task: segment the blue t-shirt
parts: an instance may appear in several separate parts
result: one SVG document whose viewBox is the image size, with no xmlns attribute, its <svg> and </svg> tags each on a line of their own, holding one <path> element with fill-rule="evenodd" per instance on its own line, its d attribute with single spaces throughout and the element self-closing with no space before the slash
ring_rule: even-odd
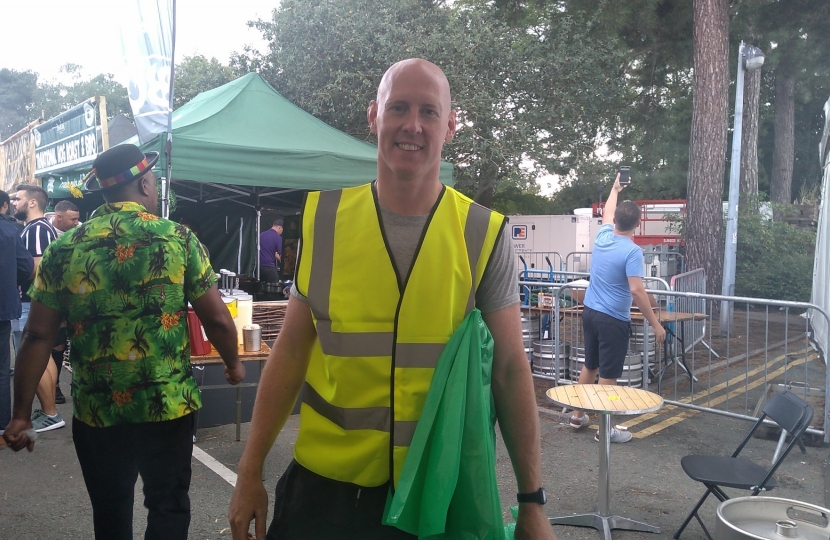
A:
<svg viewBox="0 0 830 540">
<path fill-rule="evenodd" d="M 583 302 L 586 306 L 621 320 L 630 322 L 630 311 L 633 299 L 627 277 L 643 277 L 643 251 L 628 237 L 614 234 L 614 226 L 610 223 L 601 227 L 597 235 L 592 253 L 589 285 Z"/>
</svg>

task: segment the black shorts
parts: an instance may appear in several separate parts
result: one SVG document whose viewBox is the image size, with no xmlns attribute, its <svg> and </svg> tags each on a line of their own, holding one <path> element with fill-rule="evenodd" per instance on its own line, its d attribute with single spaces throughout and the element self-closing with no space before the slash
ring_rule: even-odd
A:
<svg viewBox="0 0 830 540">
<path fill-rule="evenodd" d="M 599 378 L 610 379 L 618 379 L 622 374 L 628 349 L 631 332 L 630 322 L 621 320 L 586 306 L 582 316 L 585 345 L 585 366 L 589 369 L 599 369 Z"/>
<path fill-rule="evenodd" d="M 418 538 L 394 527 L 382 525 L 382 519 L 389 490 L 389 485 L 367 488 L 322 477 L 292 461 L 277 484 L 274 502 L 274 516 L 266 536 L 267 540 L 322 540 L 326 539 L 351 540 L 416 540 Z"/>
</svg>

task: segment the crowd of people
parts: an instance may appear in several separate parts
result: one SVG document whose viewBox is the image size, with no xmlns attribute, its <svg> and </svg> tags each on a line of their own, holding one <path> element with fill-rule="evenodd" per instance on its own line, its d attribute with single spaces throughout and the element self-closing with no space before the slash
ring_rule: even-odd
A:
<svg viewBox="0 0 830 540">
<path fill-rule="evenodd" d="M 388 494 L 395 490 L 442 349 L 472 310 L 479 310 L 493 338 L 492 362 L 492 392 L 498 423 L 516 475 L 519 506 L 516 539 L 555 539 L 543 506 L 546 500 L 541 469 L 540 429 L 532 377 L 523 346 L 515 262 L 504 216 L 481 206 L 438 180 L 442 147 L 454 137 L 457 127 L 448 80 L 439 67 L 421 58 L 397 62 L 385 72 L 366 118 L 378 141 L 377 179 L 362 186 L 307 195 L 296 272 L 282 329 L 261 375 L 253 415 L 228 513 L 233 539 L 258 539 L 345 538 L 416 538 L 382 522 Z M 132 539 L 133 489 L 141 474 L 148 513 L 146 538 L 187 539 L 194 419 L 202 401 L 190 366 L 186 312 L 191 305 L 224 363 L 227 382 L 237 385 L 246 374 L 238 355 L 235 326 L 221 299 L 206 250 L 189 228 L 157 216 L 156 179 L 151 169 L 159 156 L 125 143 L 98 155 L 84 188 L 102 195 L 105 203 L 83 224 L 74 204 L 59 202 L 52 222 L 45 218 L 47 194 L 36 186 L 20 186 L 13 196 L 0 195 L 0 209 L 12 209 L 19 223 L 4 213 L 0 226 L 4 257 L 0 258 L 0 420 L 4 440 L 14 451 L 35 449 L 36 434 L 66 425 L 54 405 L 64 399 L 59 389 L 60 368 L 68 341 L 72 372 L 73 440 L 92 508 L 96 539 Z M 633 296 L 638 306 L 646 301 L 628 237 L 639 219 L 637 205 L 615 203 L 621 187 L 616 182 L 597 244 L 607 261 L 592 278 L 585 302 L 599 323 L 586 316 L 586 364 L 579 382 L 613 384 L 619 370 L 622 339 L 628 340 L 626 316 Z M 265 460 L 302 392 L 302 405 L 294 459 L 277 484 L 271 523 L 262 474 Z M 262 235 L 261 264 L 265 281 L 275 280 L 282 257 L 281 219 Z M 9 337 L 14 329 L 16 355 L 13 407 L 9 390 Z M 577 412 L 570 423 L 580 428 L 588 421 Z M 41 408 L 32 410 L 35 395 Z"/>
</svg>

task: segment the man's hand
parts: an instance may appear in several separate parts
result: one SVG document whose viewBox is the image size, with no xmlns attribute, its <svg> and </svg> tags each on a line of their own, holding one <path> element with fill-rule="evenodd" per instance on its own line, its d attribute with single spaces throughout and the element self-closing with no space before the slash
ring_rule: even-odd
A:
<svg viewBox="0 0 830 540">
<path fill-rule="evenodd" d="M 258 540 L 265 540 L 266 534 L 266 523 L 268 507 L 268 496 L 261 478 L 240 474 L 237 479 L 237 483 L 230 504 L 228 518 L 230 523 L 233 540 L 247 540 L 251 538 Z M 254 520 L 255 530 L 253 538 L 249 535 L 250 522 Z"/>
<path fill-rule="evenodd" d="M 602 225 L 610 224 L 614 224 L 614 216 L 618 201 L 618 194 L 626 187 L 620 184 L 620 176 L 618 172 L 614 184 L 606 201 L 603 210 L 602 217 Z"/>
<path fill-rule="evenodd" d="M 17 418 L 13 418 L 9 424 L 7 425 L 3 434 L 3 438 L 8 446 L 17 452 L 26 447 L 30 453 L 34 450 L 35 439 L 30 439 L 26 432 L 33 429 L 31 421 L 26 419 Z"/>
<path fill-rule="evenodd" d="M 618 172 L 614 182 L 613 191 L 618 193 L 622 191 L 627 186 L 620 184 L 620 175 Z"/>
<path fill-rule="evenodd" d="M 531 503 L 520 504 L 519 513 L 516 524 L 515 535 L 515 540 L 556 540 L 556 536 L 546 514 L 542 505 Z"/>
<path fill-rule="evenodd" d="M 236 385 L 240 383 L 244 378 L 246 373 L 245 368 L 242 361 L 238 361 L 233 367 L 226 366 L 224 370 L 226 379 L 230 385 Z"/>
<path fill-rule="evenodd" d="M 661 325 L 652 328 L 655 334 L 656 343 L 657 345 L 661 344 L 665 341 L 666 337 L 666 329 Z"/>
</svg>

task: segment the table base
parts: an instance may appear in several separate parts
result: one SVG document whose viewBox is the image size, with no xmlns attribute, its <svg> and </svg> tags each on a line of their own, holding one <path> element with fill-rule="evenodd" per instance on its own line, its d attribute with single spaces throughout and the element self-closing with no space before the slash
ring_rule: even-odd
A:
<svg viewBox="0 0 830 540">
<path fill-rule="evenodd" d="M 602 533 L 603 540 L 612 540 L 611 534 L 611 530 L 615 529 L 655 533 L 660 533 L 660 528 L 627 518 L 620 516 L 603 516 L 598 513 L 587 513 L 583 514 L 576 514 L 569 516 L 562 516 L 549 518 L 549 522 L 553 525 L 567 525 L 594 528 Z"/>
</svg>

